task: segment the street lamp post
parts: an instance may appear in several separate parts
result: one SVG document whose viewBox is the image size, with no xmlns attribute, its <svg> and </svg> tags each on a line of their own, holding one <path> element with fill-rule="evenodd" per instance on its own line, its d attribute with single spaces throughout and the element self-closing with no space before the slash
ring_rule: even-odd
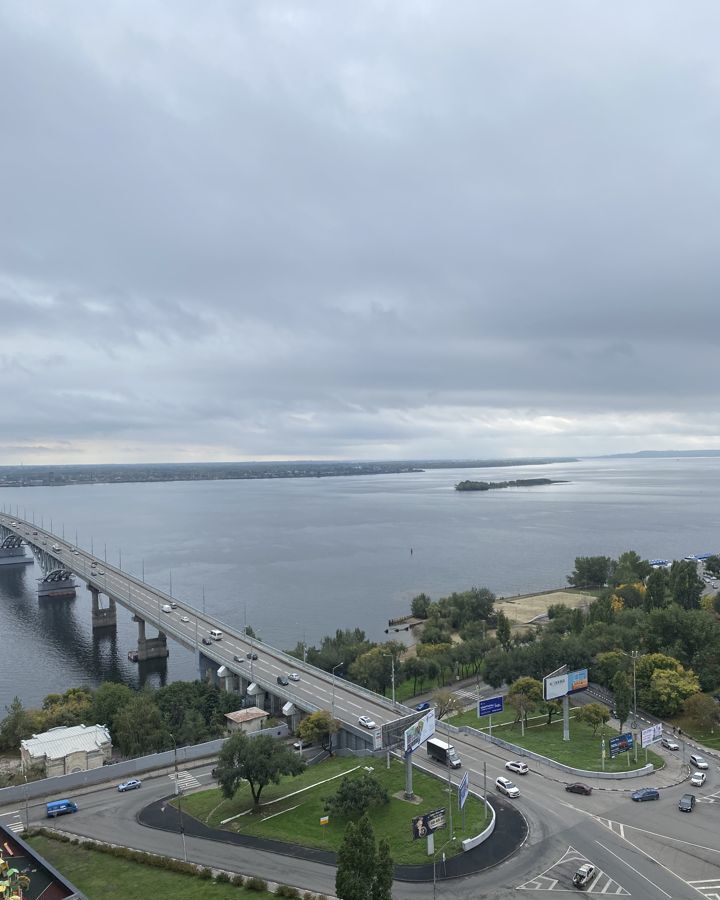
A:
<svg viewBox="0 0 720 900">
<path fill-rule="evenodd" d="M 634 650 L 630 653 L 633 663 L 633 721 L 631 724 L 632 729 L 637 727 L 637 703 L 636 680 L 636 662 L 640 655 L 639 650 Z"/>
<path fill-rule="evenodd" d="M 383 656 L 391 658 L 391 674 L 392 696 L 392 701 L 393 707 L 394 709 L 396 704 L 395 685 L 395 673 L 394 658 L 394 654 L 390 654 L 384 653 Z"/>
<path fill-rule="evenodd" d="M 443 851 L 447 845 L 456 840 L 454 833 L 450 839 L 443 844 L 442 847 L 433 854 L 433 900 L 436 900 L 436 864 L 437 854 Z M 445 855 L 443 852 L 443 864 L 445 861 Z"/>
<path fill-rule="evenodd" d="M 332 672 L 332 697 L 331 710 L 332 718 L 335 719 L 335 695 L 336 671 L 342 668 L 343 663 L 339 663 L 337 666 L 333 667 Z"/>
<path fill-rule="evenodd" d="M 181 793 L 179 789 L 177 753 L 177 746 L 176 741 L 173 735 L 169 733 L 170 738 L 173 742 L 174 756 L 175 790 L 175 795 L 178 801 L 178 808 L 180 824 L 180 831 L 183 849 L 183 859 L 187 863 L 187 854 L 181 798 Z"/>
</svg>

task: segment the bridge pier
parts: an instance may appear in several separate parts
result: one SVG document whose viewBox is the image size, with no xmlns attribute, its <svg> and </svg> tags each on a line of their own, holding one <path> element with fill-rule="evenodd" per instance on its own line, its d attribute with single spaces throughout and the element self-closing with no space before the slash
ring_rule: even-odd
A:
<svg viewBox="0 0 720 900">
<path fill-rule="evenodd" d="M 138 661 L 141 662 L 151 659 L 158 658 L 165 658 L 170 655 L 167 646 L 167 636 L 159 629 L 157 638 L 147 638 L 145 632 L 145 620 L 135 614 L 132 619 L 138 623 Z"/>
<path fill-rule="evenodd" d="M 91 585 L 87 585 L 87 589 L 91 592 L 92 602 L 92 629 L 111 627 L 116 627 L 117 623 L 117 613 L 115 601 L 113 597 L 108 597 L 108 607 L 104 609 L 101 605 L 99 599 L 100 593 L 97 588 Z"/>
</svg>

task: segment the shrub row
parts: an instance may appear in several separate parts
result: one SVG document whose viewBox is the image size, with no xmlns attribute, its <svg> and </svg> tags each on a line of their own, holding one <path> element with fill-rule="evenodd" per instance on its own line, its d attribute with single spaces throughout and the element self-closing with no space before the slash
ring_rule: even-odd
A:
<svg viewBox="0 0 720 900">
<path fill-rule="evenodd" d="M 239 874 L 234 875 L 221 871 L 214 876 L 211 868 L 198 866 L 194 864 L 120 846 L 113 846 L 88 839 L 75 837 L 42 827 L 30 829 L 29 835 L 40 835 L 50 839 L 93 850 L 133 862 L 197 877 L 204 880 L 213 880 L 218 883 L 226 883 L 258 892 L 269 891 L 267 880 L 256 876 L 245 877 Z M 301 893 L 297 888 L 280 883 L 275 891 L 276 895 L 291 900 L 327 900 L 326 896 L 308 891 Z"/>
</svg>

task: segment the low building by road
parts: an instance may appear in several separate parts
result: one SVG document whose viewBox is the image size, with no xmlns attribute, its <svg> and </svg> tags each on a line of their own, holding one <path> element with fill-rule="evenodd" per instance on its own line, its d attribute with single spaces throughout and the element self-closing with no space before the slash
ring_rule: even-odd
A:
<svg viewBox="0 0 720 900">
<path fill-rule="evenodd" d="M 227 722 L 227 730 L 231 733 L 240 730 L 248 734 L 260 731 L 263 727 L 265 721 L 268 717 L 268 713 L 256 706 L 252 706 L 247 708 L 235 711 L 225 714 L 225 718 Z"/>
<path fill-rule="evenodd" d="M 100 767 L 111 758 L 112 748 L 110 733 L 106 726 L 101 725 L 60 726 L 32 737 L 21 742 L 21 757 L 23 766 L 27 769 L 34 766 L 44 767 L 46 777 L 76 773 Z"/>
</svg>

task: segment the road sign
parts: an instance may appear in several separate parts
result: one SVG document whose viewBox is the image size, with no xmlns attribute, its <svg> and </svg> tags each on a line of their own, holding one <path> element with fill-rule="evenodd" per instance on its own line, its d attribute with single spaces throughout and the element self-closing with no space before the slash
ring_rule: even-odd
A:
<svg viewBox="0 0 720 900">
<path fill-rule="evenodd" d="M 504 700 L 503 696 L 496 697 L 478 701 L 478 716 L 492 715 L 503 711 L 504 707 Z"/>
<path fill-rule="evenodd" d="M 633 747 L 633 737 L 632 733 L 626 733 L 609 739 L 610 751 L 611 757 L 615 758 L 619 753 L 631 751 Z"/>
<path fill-rule="evenodd" d="M 458 801 L 460 809 L 463 809 L 466 800 L 469 792 L 469 773 L 466 772 L 458 786 Z"/>
</svg>

